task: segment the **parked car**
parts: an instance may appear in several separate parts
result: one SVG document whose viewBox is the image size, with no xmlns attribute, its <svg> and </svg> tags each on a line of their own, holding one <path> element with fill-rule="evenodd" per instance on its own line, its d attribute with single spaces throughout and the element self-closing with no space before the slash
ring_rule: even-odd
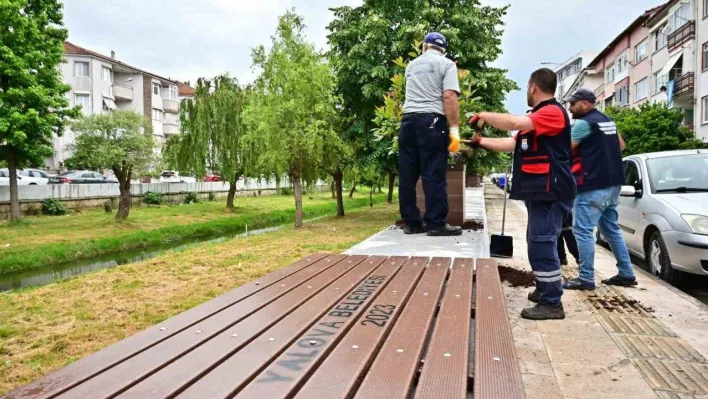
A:
<svg viewBox="0 0 708 399">
<path fill-rule="evenodd" d="M 625 184 L 622 188 L 619 209 L 619 223 L 630 252 L 646 261 L 651 272 L 674 285 L 680 285 L 688 273 L 708 276 L 708 150 L 685 150 L 636 155 L 624 158 Z M 598 232 L 598 241 L 602 239 Z"/>
<path fill-rule="evenodd" d="M 205 176 L 204 181 L 207 182 L 220 182 L 221 180 L 220 176 L 212 174 L 209 174 Z"/>
<path fill-rule="evenodd" d="M 23 176 L 18 173 L 17 178 L 17 182 L 18 186 L 39 185 L 36 180 L 29 177 Z M 10 182 L 9 175 L 9 171 L 6 169 L 0 169 L 0 186 L 9 186 Z"/>
<path fill-rule="evenodd" d="M 45 171 L 37 169 L 24 169 L 22 170 L 18 170 L 18 174 L 26 177 L 31 178 L 36 181 L 38 185 L 44 185 L 48 184 L 51 176 Z"/>
<path fill-rule="evenodd" d="M 176 171 L 162 171 L 160 178 L 160 182 L 167 183 L 196 183 L 196 177 L 191 174 L 181 174 Z"/>
<path fill-rule="evenodd" d="M 53 184 L 115 184 L 119 182 L 115 179 L 109 179 L 100 173 L 91 171 L 68 171 L 54 177 L 50 178 L 50 183 Z"/>
</svg>

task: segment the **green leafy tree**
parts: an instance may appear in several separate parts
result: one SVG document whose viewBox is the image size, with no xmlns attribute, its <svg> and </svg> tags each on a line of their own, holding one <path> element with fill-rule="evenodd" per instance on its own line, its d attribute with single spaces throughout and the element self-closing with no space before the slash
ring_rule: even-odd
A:
<svg viewBox="0 0 708 399">
<path fill-rule="evenodd" d="M 610 108 L 606 110 L 607 115 L 613 119 L 626 144 L 625 155 L 683 149 L 708 148 L 708 143 L 695 138 L 693 133 L 683 125 L 684 117 L 681 109 L 670 108 L 663 102 L 653 104 L 646 103 L 637 108 Z"/>
<path fill-rule="evenodd" d="M 303 32 L 304 26 L 302 17 L 291 11 L 279 18 L 278 28 L 272 39 L 271 47 L 267 52 L 263 45 L 253 49 L 253 62 L 261 71 L 255 83 L 253 97 L 244 112 L 252 142 L 260 142 L 259 163 L 263 169 L 271 171 L 278 175 L 287 173 L 293 185 L 296 207 L 295 226 L 302 226 L 302 182 L 316 182 L 322 164 L 325 144 L 331 142 L 333 135 L 334 102 L 333 98 L 334 80 L 329 66 L 322 55 L 315 51 L 314 46 L 306 41 Z"/>
<path fill-rule="evenodd" d="M 131 201 L 130 181 L 132 177 L 148 170 L 155 159 L 154 150 L 156 143 L 152 135 L 151 123 L 142 114 L 127 110 L 116 110 L 110 113 L 97 114 L 83 118 L 74 124 L 73 129 L 77 133 L 76 142 L 70 148 L 74 154 L 66 161 L 69 166 L 91 169 L 111 169 L 118 180 L 120 189 L 119 208 L 115 218 L 120 220 L 125 219 L 129 216 Z"/>
<path fill-rule="evenodd" d="M 2 22 L 0 38 L 0 159 L 6 162 L 10 173 L 11 220 L 20 219 L 20 213 L 16 175 L 17 168 L 41 164 L 45 158 L 53 154 L 52 141 L 53 135 L 61 135 L 67 122 L 79 115 L 78 109 L 70 108 L 65 95 L 71 88 L 63 83 L 59 66 L 63 61 L 63 43 L 68 34 L 63 25 L 62 4 L 56 0 L 2 0 L 0 4 L 0 18 Z"/>
<path fill-rule="evenodd" d="M 337 216 L 344 217 L 345 213 L 343 197 L 343 184 L 345 172 L 354 165 L 355 161 L 354 154 L 354 150 L 350 144 L 342 135 L 348 122 L 345 118 L 341 117 L 337 110 L 342 108 L 338 102 L 337 104 L 331 104 L 332 110 L 326 114 L 333 118 L 330 120 L 331 128 L 324 142 L 324 146 L 321 161 L 321 168 L 332 180 L 334 197 L 337 201 Z"/>
<path fill-rule="evenodd" d="M 226 207 L 233 208 L 237 182 L 241 176 L 249 172 L 249 161 L 253 159 L 254 152 L 245 150 L 247 145 L 244 141 L 245 130 L 242 116 L 247 92 L 238 84 L 237 80 L 223 74 L 212 80 L 202 79 L 198 80 L 194 98 L 184 101 L 180 108 L 181 135 L 169 139 L 167 151 L 168 163 L 179 169 L 193 172 L 201 180 L 209 170 L 218 171 L 230 184 Z"/>
<path fill-rule="evenodd" d="M 438 31 L 445 35 L 449 43 L 448 57 L 456 61 L 460 68 L 470 71 L 469 81 L 474 89 L 474 96 L 479 98 L 479 108 L 492 111 L 504 111 L 503 105 L 507 92 L 518 89 L 517 84 L 505 77 L 506 71 L 488 66 L 501 55 L 502 19 L 508 8 L 483 7 L 478 0 L 365 0 L 363 6 L 333 8 L 335 18 L 329 25 L 330 58 L 336 74 L 338 93 L 343 97 L 346 115 L 354 118 L 348 133 L 348 139 L 353 142 L 359 158 L 368 158 L 373 151 L 383 156 L 388 149 L 373 133 L 376 108 L 390 89 L 392 78 L 400 66 L 391 61 L 399 58 L 416 57 L 417 53 L 410 50 L 410 44 L 416 41 L 420 42 L 428 31 Z M 390 167 L 390 158 L 376 156 L 384 170 Z"/>
</svg>

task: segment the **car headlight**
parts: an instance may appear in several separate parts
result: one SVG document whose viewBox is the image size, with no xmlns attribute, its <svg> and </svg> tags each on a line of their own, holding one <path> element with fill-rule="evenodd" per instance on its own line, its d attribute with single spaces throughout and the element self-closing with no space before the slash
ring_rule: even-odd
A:
<svg viewBox="0 0 708 399">
<path fill-rule="evenodd" d="M 704 235 L 708 235 L 708 216 L 685 214 L 681 216 L 688 224 L 690 226 L 694 233 Z"/>
</svg>

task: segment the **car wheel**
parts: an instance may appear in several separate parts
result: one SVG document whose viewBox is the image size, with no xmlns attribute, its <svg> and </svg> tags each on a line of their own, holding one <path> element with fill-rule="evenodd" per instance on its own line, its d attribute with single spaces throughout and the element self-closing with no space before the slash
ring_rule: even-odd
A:
<svg viewBox="0 0 708 399">
<path fill-rule="evenodd" d="M 646 256 L 650 266 L 650 270 L 654 275 L 662 278 L 662 279 L 675 286 L 679 286 L 683 283 L 684 277 L 684 273 L 672 267 L 668 250 L 661 234 L 659 231 L 655 231 L 650 238 Z"/>
</svg>

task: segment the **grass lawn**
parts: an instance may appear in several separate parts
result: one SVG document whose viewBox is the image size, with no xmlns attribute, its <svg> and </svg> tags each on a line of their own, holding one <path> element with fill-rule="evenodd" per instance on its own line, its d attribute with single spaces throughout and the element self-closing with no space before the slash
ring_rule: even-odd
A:
<svg viewBox="0 0 708 399">
<path fill-rule="evenodd" d="M 273 196 L 236 198 L 234 211 L 225 208 L 225 201 L 209 202 L 187 205 L 142 206 L 132 209 L 128 221 L 116 222 L 111 214 L 107 214 L 102 210 L 91 210 L 66 216 L 48 217 L 27 217 L 18 222 L 12 223 L 5 221 L 0 222 L 0 274 L 51 265 L 57 263 L 89 258 L 103 254 L 152 246 L 185 239 L 242 232 L 246 224 L 252 229 L 291 222 L 294 218 L 294 200 L 292 196 Z M 334 214 L 336 210 L 336 202 L 331 199 L 331 193 L 315 193 L 312 200 L 306 196 L 303 200 L 305 218 Z M 369 205 L 368 195 L 358 192 L 352 200 L 345 194 L 345 211 Z M 376 194 L 375 202 L 384 202 L 385 194 Z"/>
<path fill-rule="evenodd" d="M 148 261 L 85 275 L 39 288 L 0 294 L 0 395 L 60 368 L 69 363 L 103 348 L 152 325 L 315 252 L 341 252 L 388 226 L 398 218 L 398 205 L 381 204 L 348 213 L 345 218 L 330 217 L 309 223 L 297 230 L 291 227 L 270 234 L 235 239 L 217 244 L 204 244 L 178 252 L 170 252 Z M 163 217 L 166 209 L 140 209 L 158 221 Z M 115 228 L 101 223 L 100 215 L 91 215 L 99 231 Z M 276 206 L 282 198 L 269 198 L 271 206 Z M 85 232 L 66 232 L 77 237 Z M 240 201 L 242 208 L 252 201 Z M 205 208 L 218 206 L 204 203 Z M 139 223 L 143 228 L 150 223 Z"/>
</svg>

